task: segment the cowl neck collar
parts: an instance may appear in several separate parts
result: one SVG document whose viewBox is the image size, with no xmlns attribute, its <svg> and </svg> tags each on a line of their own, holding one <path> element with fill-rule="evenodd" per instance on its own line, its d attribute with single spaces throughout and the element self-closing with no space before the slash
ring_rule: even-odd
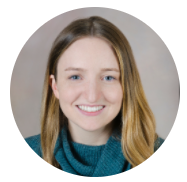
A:
<svg viewBox="0 0 187 182">
<path fill-rule="evenodd" d="M 118 134 L 116 135 L 116 129 L 110 137 L 105 145 L 97 146 L 91 146 L 75 143 L 74 142 L 73 147 L 79 148 L 78 151 L 80 152 L 84 152 L 91 151 L 93 156 L 97 156 L 95 160 L 97 161 L 94 165 L 90 165 L 82 162 L 83 161 L 78 160 L 72 150 L 72 146 L 71 141 L 68 140 L 68 133 L 66 125 L 61 131 L 57 140 L 54 152 L 55 157 L 57 161 L 60 165 L 63 171 L 74 174 L 83 176 L 98 177 L 114 175 L 125 171 L 129 170 L 131 167 L 130 163 L 126 160 L 122 152 L 121 144 L 120 140 L 113 136 L 121 136 Z"/>
</svg>

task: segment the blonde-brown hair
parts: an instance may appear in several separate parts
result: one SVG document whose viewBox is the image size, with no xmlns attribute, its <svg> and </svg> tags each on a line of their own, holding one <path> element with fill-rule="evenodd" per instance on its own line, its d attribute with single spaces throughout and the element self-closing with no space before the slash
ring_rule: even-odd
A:
<svg viewBox="0 0 187 182">
<path fill-rule="evenodd" d="M 118 115 L 118 122 L 121 123 L 121 143 L 123 152 L 125 157 L 132 165 L 134 167 L 140 164 L 152 155 L 154 151 L 154 143 L 157 136 L 155 130 L 155 121 L 154 116 L 149 106 L 145 96 L 139 75 L 131 48 L 127 40 L 123 34 L 118 28 L 108 21 L 100 17 L 94 16 L 89 18 L 81 19 L 74 21 L 65 28 L 58 36 L 54 42 L 50 53 L 46 72 L 43 90 L 43 95 L 41 111 L 41 142 L 43 159 L 54 166 L 59 167 L 58 163 L 55 159 L 53 154 L 55 145 L 60 131 L 67 121 L 67 119 L 60 108 L 59 101 L 55 96 L 50 85 L 51 84 L 49 79 L 50 75 L 54 75 L 57 80 L 57 65 L 59 58 L 63 53 L 72 43 L 81 38 L 88 36 L 98 37 L 107 40 L 112 46 L 117 56 L 119 63 L 121 78 L 121 83 L 123 91 L 123 101 L 121 110 Z"/>
</svg>

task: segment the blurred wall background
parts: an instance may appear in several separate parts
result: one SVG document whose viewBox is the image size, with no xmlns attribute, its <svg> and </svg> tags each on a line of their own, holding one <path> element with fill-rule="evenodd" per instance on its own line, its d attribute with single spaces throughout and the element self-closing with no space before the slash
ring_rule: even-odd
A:
<svg viewBox="0 0 187 182">
<path fill-rule="evenodd" d="M 11 93 L 11 104 L 16 123 L 20 131 L 24 138 L 33 135 L 40 133 L 40 109 L 45 70 L 50 49 L 54 40 L 61 30 L 74 20 L 81 18 L 85 18 L 93 15 L 100 16 L 108 20 L 119 28 L 127 38 L 132 48 L 146 95 L 151 108 L 155 116 L 157 125 L 157 132 L 159 136 L 165 139 L 169 133 L 175 120 L 178 108 L 179 100 L 179 81 L 177 72 L 174 61 L 169 51 L 164 43 L 152 29 L 142 22 L 134 17 L 123 12 L 105 8 L 84 8 L 67 12 L 52 19 L 40 27 L 28 40 L 23 47 L 16 61 L 12 75 L 10 95 Z"/>
</svg>

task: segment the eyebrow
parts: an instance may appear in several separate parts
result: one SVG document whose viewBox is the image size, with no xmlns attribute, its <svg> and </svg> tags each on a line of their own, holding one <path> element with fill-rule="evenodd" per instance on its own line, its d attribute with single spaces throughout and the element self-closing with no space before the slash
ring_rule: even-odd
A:
<svg viewBox="0 0 187 182">
<path fill-rule="evenodd" d="M 68 67 L 70 68 L 66 68 L 65 71 L 86 71 L 86 70 L 82 68 Z M 102 72 L 107 71 L 114 71 L 119 72 L 119 70 L 115 68 L 105 68 L 101 69 Z"/>
</svg>

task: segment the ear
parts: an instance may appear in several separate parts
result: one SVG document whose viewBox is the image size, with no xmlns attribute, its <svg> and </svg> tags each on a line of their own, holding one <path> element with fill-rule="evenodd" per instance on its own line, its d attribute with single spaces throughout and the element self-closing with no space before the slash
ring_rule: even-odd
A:
<svg viewBox="0 0 187 182">
<path fill-rule="evenodd" d="M 59 99 L 59 93 L 56 81 L 55 82 L 55 78 L 54 75 L 50 75 L 50 79 L 49 77 L 50 81 L 49 82 L 51 86 L 51 87 L 56 98 Z"/>
</svg>

